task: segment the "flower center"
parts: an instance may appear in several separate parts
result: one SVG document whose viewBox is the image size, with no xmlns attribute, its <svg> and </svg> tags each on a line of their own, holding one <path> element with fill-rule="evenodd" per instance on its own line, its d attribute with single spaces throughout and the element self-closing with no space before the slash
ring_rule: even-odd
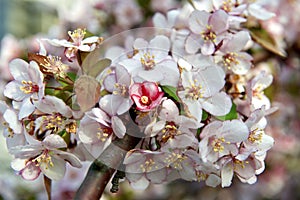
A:
<svg viewBox="0 0 300 200">
<path fill-rule="evenodd" d="M 191 87 L 186 87 L 185 90 L 186 94 L 185 96 L 187 99 L 198 100 L 198 99 L 203 97 L 203 89 L 202 85 L 196 85 L 195 82 L 197 82 L 197 80 L 194 80 L 194 83 L 191 81 L 190 80 L 191 84 Z"/>
<path fill-rule="evenodd" d="M 63 121 L 62 116 L 58 113 L 54 114 L 45 116 L 42 116 L 42 124 L 40 128 L 40 129 L 42 132 L 46 130 L 51 130 L 57 133 L 61 131 L 62 131 Z"/>
<path fill-rule="evenodd" d="M 147 159 L 144 164 L 141 164 L 140 167 L 141 168 L 143 172 L 148 172 L 152 171 L 153 167 L 155 163 L 156 162 L 152 160 L 154 159 L 149 158 L 151 159 Z M 157 169 L 157 166 L 156 167 Z"/>
<path fill-rule="evenodd" d="M 54 165 L 52 161 L 51 156 L 49 154 L 49 150 L 45 149 L 43 153 L 31 161 L 36 162 L 36 166 L 41 166 L 39 165 L 44 164 L 47 166 L 44 168 L 48 169 L 50 167 L 48 166 L 53 167 Z"/>
<path fill-rule="evenodd" d="M 151 101 L 148 96 L 141 96 L 140 100 L 143 105 L 150 105 Z"/>
<path fill-rule="evenodd" d="M 186 157 L 181 155 L 182 154 L 179 154 L 174 152 L 170 154 L 164 159 L 164 161 L 167 165 L 167 167 L 170 167 L 170 165 L 176 169 L 182 169 L 181 161 L 182 162 L 185 158 L 186 160 Z"/>
<path fill-rule="evenodd" d="M 66 76 L 65 70 L 66 72 L 67 68 L 69 67 L 61 62 L 61 57 L 57 56 L 48 56 L 47 59 L 44 59 L 45 63 L 46 64 L 41 64 L 43 67 L 43 69 L 42 69 L 44 73 L 48 73 L 55 76 L 56 77 L 58 77 L 65 78 Z"/>
<path fill-rule="evenodd" d="M 175 123 L 173 122 L 167 122 L 164 129 L 163 128 L 162 132 L 164 135 L 162 137 L 162 142 L 165 143 L 169 140 L 167 139 L 173 138 L 177 135 L 181 134 L 181 133 L 177 128 Z"/>
<path fill-rule="evenodd" d="M 253 90 L 253 96 L 254 96 L 261 100 L 263 97 L 264 93 L 263 88 L 264 88 L 263 84 L 257 84 L 257 85 Z"/>
<path fill-rule="evenodd" d="M 223 137 L 219 138 L 215 138 L 212 142 L 211 144 L 213 147 L 214 152 L 222 152 L 224 150 L 224 146 L 221 144 L 225 142 L 225 138 Z"/>
<path fill-rule="evenodd" d="M 258 142 L 258 143 L 262 142 L 262 139 L 264 131 L 260 129 L 261 130 L 255 129 L 253 132 L 252 130 L 248 137 L 248 140 L 252 143 Z"/>
<path fill-rule="evenodd" d="M 249 164 L 249 161 L 243 161 L 236 159 L 233 160 L 234 164 L 234 170 L 237 170 L 238 167 L 243 168 L 245 168 L 245 164 Z"/>
<path fill-rule="evenodd" d="M 80 46 L 80 44 L 84 37 L 86 33 L 86 30 L 85 29 L 81 29 L 79 28 L 77 29 L 72 32 L 73 31 L 68 31 L 68 34 L 71 38 L 76 46 Z"/>
<path fill-rule="evenodd" d="M 145 70 L 149 70 L 153 69 L 154 65 L 155 67 L 155 62 L 154 60 L 155 56 L 150 54 L 149 52 L 146 53 L 145 54 L 144 52 L 143 57 L 140 58 L 141 63 L 143 66 Z"/>
<path fill-rule="evenodd" d="M 234 52 L 230 52 L 223 56 L 223 62 L 226 67 L 228 67 L 229 70 L 231 66 L 234 65 L 238 65 L 239 63 L 239 61 L 237 59 L 238 54 Z"/>
<path fill-rule="evenodd" d="M 97 134 L 97 138 L 103 142 L 105 142 L 111 134 L 112 133 L 112 129 L 110 128 L 105 128 L 99 127 L 98 130 Z"/>
<path fill-rule="evenodd" d="M 125 84 L 115 83 L 114 85 L 114 89 L 115 89 L 113 92 L 113 94 L 118 95 L 124 96 L 122 97 L 128 96 L 128 90 L 126 85 Z"/>
<path fill-rule="evenodd" d="M 20 90 L 26 94 L 31 94 L 39 91 L 39 86 L 31 81 L 27 81 L 23 80 L 22 82 L 23 86 L 20 86 Z"/>
<path fill-rule="evenodd" d="M 212 27 L 211 25 L 207 25 L 207 27 L 205 31 L 201 32 L 201 34 L 202 38 L 206 41 L 211 41 L 215 42 L 216 36 L 217 35 L 213 32 Z"/>
</svg>

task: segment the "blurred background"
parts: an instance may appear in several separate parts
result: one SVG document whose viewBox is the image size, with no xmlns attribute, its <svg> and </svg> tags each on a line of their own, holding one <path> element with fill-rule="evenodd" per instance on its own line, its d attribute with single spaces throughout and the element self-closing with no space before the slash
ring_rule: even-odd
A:
<svg viewBox="0 0 300 200">
<path fill-rule="evenodd" d="M 287 56 L 283 58 L 269 52 L 257 56 L 256 66 L 265 69 L 273 74 L 274 80 L 272 86 L 267 89 L 266 94 L 272 101 L 273 106 L 277 106 L 280 110 L 268 117 L 269 122 L 267 133 L 275 138 L 275 145 L 268 153 L 265 172 L 258 176 L 258 182 L 252 185 L 243 184 L 236 179 L 230 188 L 210 188 L 201 183 L 193 183 L 182 181 L 176 181 L 166 185 L 153 185 L 145 191 L 133 191 L 126 182 L 122 183 L 120 193 L 112 195 L 107 191 L 102 199 L 142 199 L 181 200 L 206 199 L 267 200 L 285 199 L 287 200 L 300 199 L 300 88 L 300 14 L 300 0 L 263 0 L 265 7 L 278 15 L 272 19 L 262 23 L 262 25 L 280 46 L 287 52 Z M 166 13 L 168 10 L 183 7 L 188 1 L 168 0 L 27 0 L 0 0 L 0 80 L 1 100 L 7 100 L 2 95 L 3 87 L 11 78 L 8 72 L 8 63 L 14 58 L 27 58 L 27 52 L 38 52 L 37 38 L 65 38 L 68 30 L 84 27 L 92 34 L 107 37 L 122 31 L 141 26 L 152 26 L 151 18 L 155 12 Z M 29 182 L 16 175 L 10 167 L 11 156 L 7 152 L 5 140 L 1 133 L 0 138 L 0 199 L 10 200 L 19 199 L 46 199 L 46 195 L 41 179 Z M 69 169 L 64 179 L 53 184 L 53 199 L 70 199 L 83 179 L 88 163 L 81 170 Z"/>
</svg>

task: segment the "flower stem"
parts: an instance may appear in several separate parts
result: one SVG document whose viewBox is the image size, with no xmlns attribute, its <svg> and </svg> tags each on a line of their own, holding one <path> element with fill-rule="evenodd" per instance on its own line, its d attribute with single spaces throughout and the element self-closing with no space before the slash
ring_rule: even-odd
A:
<svg viewBox="0 0 300 200">
<path fill-rule="evenodd" d="M 125 156 L 128 151 L 134 148 L 139 142 L 141 138 L 134 137 L 127 134 L 121 139 L 118 138 L 111 143 L 95 161 L 91 165 L 85 179 L 82 183 L 77 192 L 74 199 L 77 200 L 96 200 L 100 199 L 105 188 L 114 173 L 119 167 L 122 163 Z"/>
</svg>

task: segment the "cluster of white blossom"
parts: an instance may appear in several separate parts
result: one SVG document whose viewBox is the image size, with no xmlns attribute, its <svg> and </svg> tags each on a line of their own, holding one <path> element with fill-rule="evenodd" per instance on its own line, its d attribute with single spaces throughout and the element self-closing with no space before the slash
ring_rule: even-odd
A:
<svg viewBox="0 0 300 200">
<path fill-rule="evenodd" d="M 40 41 L 40 52 L 36 54 L 29 54 L 29 63 L 20 59 L 15 59 L 10 63 L 9 68 L 14 80 L 5 85 L 4 95 L 11 100 L 11 106 L 1 100 L 0 108 L 5 124 L 4 133 L 9 151 L 14 157 L 12 166 L 24 179 L 31 180 L 36 179 L 41 173 L 53 180 L 61 179 L 64 175 L 67 162 L 76 167 L 81 167 L 81 161 L 96 159 L 117 138 L 121 139 L 127 134 L 140 138 L 139 144 L 133 149 L 129 151 L 124 159 L 126 178 L 134 188 L 144 189 L 151 183 L 157 184 L 171 181 L 179 178 L 190 181 L 204 181 L 209 186 L 230 187 L 234 174 L 243 182 L 251 184 L 256 182 L 256 175 L 262 173 L 265 167 L 264 162 L 267 151 L 273 146 L 274 140 L 264 132 L 267 123 L 266 116 L 272 112 L 271 104 L 264 91 L 272 82 L 272 75 L 256 69 L 252 62 L 251 49 L 255 44 L 248 29 L 243 26 L 250 19 L 267 20 L 274 15 L 263 9 L 260 4 L 245 0 L 229 0 L 223 1 L 213 0 L 209 6 L 194 2 L 192 11 L 190 5 L 167 12 L 166 16 L 160 13 L 154 15 L 153 22 L 156 35 L 149 39 L 141 37 L 125 39 L 124 46 L 112 46 L 108 49 L 102 49 L 103 38 L 95 36 L 85 38 L 86 30 L 80 29 L 68 32 L 69 40 L 47 39 Z M 43 43 L 65 48 L 64 56 L 79 67 L 70 69 L 57 55 L 48 55 Z M 105 50 L 106 57 L 89 62 L 84 55 L 98 51 Z M 128 125 L 136 124 L 135 132 L 128 132 Z"/>
</svg>

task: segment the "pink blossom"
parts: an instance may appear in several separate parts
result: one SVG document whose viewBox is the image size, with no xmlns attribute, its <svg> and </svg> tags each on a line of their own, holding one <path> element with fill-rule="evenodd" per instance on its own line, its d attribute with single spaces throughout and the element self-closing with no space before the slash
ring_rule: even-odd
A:
<svg viewBox="0 0 300 200">
<path fill-rule="evenodd" d="M 155 82 L 148 82 L 146 81 L 142 83 L 135 83 L 130 87 L 130 91 L 129 92 L 132 99 L 136 105 L 138 110 L 146 112 L 149 111 L 159 105 L 164 94 Z"/>
</svg>

